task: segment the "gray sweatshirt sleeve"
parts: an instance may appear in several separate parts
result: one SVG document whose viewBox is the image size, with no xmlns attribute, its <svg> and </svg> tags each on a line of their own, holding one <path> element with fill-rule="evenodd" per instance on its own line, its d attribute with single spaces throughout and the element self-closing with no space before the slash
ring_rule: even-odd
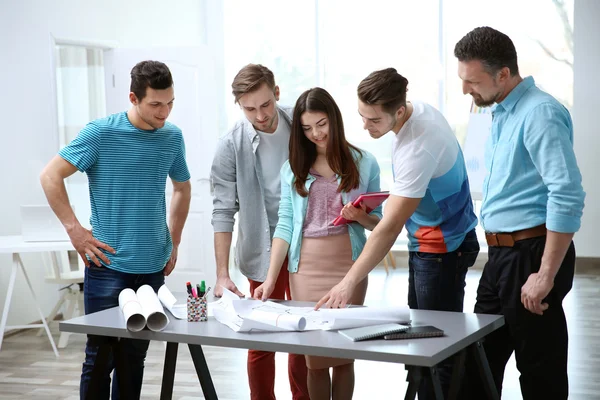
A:
<svg viewBox="0 0 600 400">
<path fill-rule="evenodd" d="M 232 232 L 234 227 L 235 220 L 234 216 L 239 210 L 239 206 L 237 192 L 236 167 L 236 162 L 231 135 L 227 135 L 220 139 L 217 148 L 213 161 L 211 172 L 211 183 L 213 191 L 213 210 L 211 222 L 215 232 Z"/>
</svg>

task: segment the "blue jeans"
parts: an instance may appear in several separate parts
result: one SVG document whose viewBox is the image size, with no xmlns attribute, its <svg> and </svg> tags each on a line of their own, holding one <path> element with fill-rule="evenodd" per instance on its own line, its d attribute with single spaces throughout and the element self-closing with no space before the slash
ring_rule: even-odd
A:
<svg viewBox="0 0 600 400">
<path fill-rule="evenodd" d="M 409 281 L 408 304 L 411 309 L 416 309 L 463 312 L 463 308 L 465 281 L 468 268 L 475 264 L 480 248 L 474 228 L 468 233 L 459 248 L 452 252 L 439 254 L 435 253 L 409 252 Z M 447 359 L 438 364 L 438 370 L 444 396 L 448 393 L 452 372 L 452 359 Z M 422 400 L 434 398 L 429 376 L 425 375 L 419 390 L 418 398 Z"/>
<path fill-rule="evenodd" d="M 84 283 L 84 299 L 85 315 L 118 306 L 118 297 L 120 292 L 127 287 L 136 290 L 144 284 L 149 284 L 156 292 L 164 283 L 163 271 L 150 274 L 128 274 L 112 270 L 105 267 L 99 267 L 93 265 L 86 269 Z M 132 387 L 135 398 L 139 398 L 143 379 L 144 362 L 149 344 L 148 340 L 122 339 L 122 347 L 128 364 Z M 109 338 L 101 336 L 88 335 L 85 352 L 85 360 L 83 364 L 80 387 L 80 396 L 82 400 L 86 397 L 93 369 L 100 345 L 107 342 Z M 100 392 L 95 394 L 94 398 L 109 399 L 111 378 L 110 374 L 114 368 L 114 361 L 111 357 L 101 383 Z M 115 373 L 112 385 L 112 400 L 120 399 L 116 374 Z"/>
</svg>

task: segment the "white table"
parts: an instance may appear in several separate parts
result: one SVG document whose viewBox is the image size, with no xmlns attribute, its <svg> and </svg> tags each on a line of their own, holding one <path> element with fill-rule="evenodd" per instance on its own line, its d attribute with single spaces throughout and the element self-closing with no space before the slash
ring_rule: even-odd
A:
<svg viewBox="0 0 600 400">
<path fill-rule="evenodd" d="M 28 253 L 52 252 L 74 250 L 74 248 L 70 241 L 25 242 L 21 236 L 0 236 L 0 254 L 12 254 L 12 267 L 7 289 L 5 302 L 0 325 L 0 350 L 3 342 L 4 333 L 9 330 L 15 329 L 44 328 L 46 332 L 56 356 L 60 357 L 49 328 L 45 317 L 38 302 L 36 294 L 32 286 L 21 258 L 21 254 Z M 35 305 L 40 315 L 41 323 L 37 324 L 6 326 L 6 324 L 17 274 L 19 268 L 21 269 L 25 278 Z"/>
</svg>

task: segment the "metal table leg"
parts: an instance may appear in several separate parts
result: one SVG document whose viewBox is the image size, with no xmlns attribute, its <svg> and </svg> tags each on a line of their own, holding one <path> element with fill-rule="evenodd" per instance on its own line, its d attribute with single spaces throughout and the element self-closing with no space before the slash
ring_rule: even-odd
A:
<svg viewBox="0 0 600 400">
<path fill-rule="evenodd" d="M 165 361 L 164 365 L 160 399 L 163 400 L 170 400 L 172 396 L 173 389 L 178 347 L 178 343 L 168 342 L 165 355 Z"/>
<path fill-rule="evenodd" d="M 438 400 L 444 400 L 444 398 L 441 383 L 439 377 L 439 375 L 435 366 L 429 368 L 429 372 L 431 377 L 431 381 L 433 388 L 434 393 L 434 397 Z"/>
<path fill-rule="evenodd" d="M 203 392 L 205 399 L 210 400 L 217 400 L 218 398 L 210 374 L 202 348 L 200 345 L 189 344 L 188 346 L 191 354 L 192 358 Z"/>
<path fill-rule="evenodd" d="M 14 253 L 11 274 L 9 280 L 2 317 L 0 321 L 0 347 L 1 347 L 5 331 L 12 329 L 44 328 L 56 357 L 58 358 L 59 354 L 47 323 L 46 318 L 41 309 L 36 295 L 28 276 L 19 253 Z M 41 319 L 41 324 L 33 324 L 9 326 L 6 325 L 16 278 L 17 271 L 19 268 L 22 270 L 27 284 L 31 293 L 32 299 Z"/>
<path fill-rule="evenodd" d="M 458 399 L 462 381 L 462 377 L 465 365 L 466 353 L 466 349 L 462 349 L 459 353 L 455 355 L 453 370 L 448 396 L 448 400 L 454 400 Z"/>
<path fill-rule="evenodd" d="M 491 400 L 500 400 L 500 399 L 486 355 L 481 341 L 479 341 L 470 346 L 470 351 L 475 360 L 477 367 L 480 372 L 480 376 L 482 380 L 484 388 L 486 392 L 487 398 Z"/>
<path fill-rule="evenodd" d="M 422 378 L 422 367 L 406 366 L 407 370 L 408 368 L 407 380 L 409 384 L 408 385 L 407 391 L 405 396 L 405 400 L 415 400 Z"/>
</svg>

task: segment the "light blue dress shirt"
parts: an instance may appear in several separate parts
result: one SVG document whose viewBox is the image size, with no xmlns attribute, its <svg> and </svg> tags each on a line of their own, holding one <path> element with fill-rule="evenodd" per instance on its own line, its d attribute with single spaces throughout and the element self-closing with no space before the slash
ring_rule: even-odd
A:
<svg viewBox="0 0 600 400">
<path fill-rule="evenodd" d="M 483 188 L 483 199 L 481 218 L 485 230 L 489 232 L 512 232 L 537 226 L 545 223 L 548 230 L 565 233 L 575 233 L 580 227 L 585 195 L 581 183 L 582 179 L 573 149 L 573 124 L 568 110 L 555 99 L 535 86 L 533 77 L 527 77 L 509 93 L 504 100 L 492 108 L 493 118 L 491 134 L 487 142 L 485 154 L 487 173 Z"/>
</svg>

